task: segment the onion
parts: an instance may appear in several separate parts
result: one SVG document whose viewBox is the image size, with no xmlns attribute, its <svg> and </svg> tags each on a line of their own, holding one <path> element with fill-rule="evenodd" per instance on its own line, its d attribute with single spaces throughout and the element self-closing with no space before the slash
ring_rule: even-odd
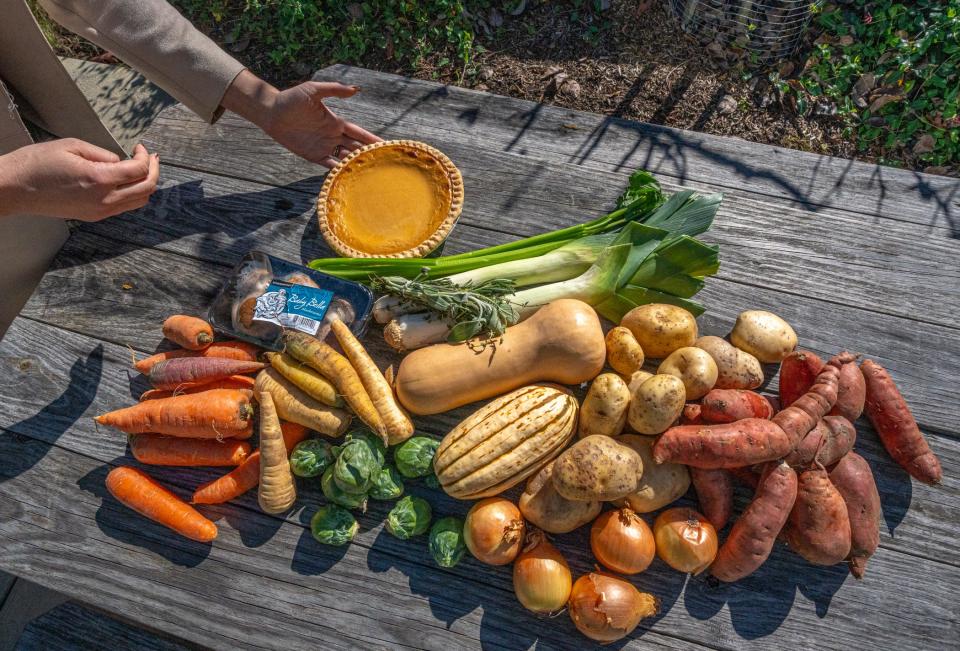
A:
<svg viewBox="0 0 960 651">
<path fill-rule="evenodd" d="M 702 514 L 688 507 L 677 507 L 662 512 L 657 518 L 654 525 L 657 555 L 671 567 L 681 572 L 699 574 L 713 562 L 718 550 L 718 537 L 715 529 Z"/>
<path fill-rule="evenodd" d="M 515 559 L 521 548 L 524 531 L 524 522 L 517 506 L 508 500 L 500 497 L 490 497 L 477 502 L 466 515 L 464 527 L 464 542 L 473 556 L 482 562 L 492 565 L 507 565 Z"/>
<path fill-rule="evenodd" d="M 608 569 L 624 574 L 635 574 L 647 570 L 656 553 L 656 544 L 653 532 L 647 523 L 627 506 L 618 510 L 608 511 L 602 514 L 595 520 L 591 530 L 590 541 L 593 552 L 598 561 Z"/>
<path fill-rule="evenodd" d="M 590 639 L 604 643 L 616 641 L 631 633 L 643 618 L 656 615 L 659 611 L 660 603 L 656 597 L 648 593 L 641 593 L 629 582 L 613 575 L 599 572 L 594 572 L 580 577 L 574 584 L 568 606 L 571 618 L 578 630 Z"/>
<path fill-rule="evenodd" d="M 513 569 L 513 583 L 516 596 L 523 606 L 534 613 L 543 614 L 550 614 L 560 611 L 566 604 L 571 593 L 572 577 L 568 564 L 559 550 L 547 540 L 543 532 L 535 528 L 528 533 L 523 550 L 516 559 Z"/>
</svg>

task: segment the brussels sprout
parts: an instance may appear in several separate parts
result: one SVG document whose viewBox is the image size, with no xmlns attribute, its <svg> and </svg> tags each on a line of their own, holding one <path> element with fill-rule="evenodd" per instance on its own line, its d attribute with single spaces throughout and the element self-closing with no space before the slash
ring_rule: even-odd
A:
<svg viewBox="0 0 960 651">
<path fill-rule="evenodd" d="M 386 447 L 382 439 L 377 435 L 368 429 L 360 429 L 349 433 L 345 436 L 344 445 L 353 441 L 361 441 L 365 443 L 370 447 L 379 466 L 383 466 L 386 462 Z"/>
<path fill-rule="evenodd" d="M 370 498 L 381 500 L 392 500 L 401 497 L 404 491 L 403 479 L 394 467 L 389 465 L 382 468 L 375 478 L 369 493 Z"/>
<path fill-rule="evenodd" d="M 431 528 L 429 536 L 429 549 L 436 563 L 441 567 L 450 568 L 456 565 L 462 558 L 466 550 L 463 533 L 464 522 L 457 517 L 449 516 L 436 521 Z"/>
<path fill-rule="evenodd" d="M 433 472 L 432 464 L 434 455 L 439 445 L 439 440 L 423 436 L 414 436 L 403 443 L 394 451 L 394 459 L 398 470 L 404 477 L 411 478 L 423 477 Z"/>
<path fill-rule="evenodd" d="M 372 447 L 360 439 L 355 439 L 344 444 L 340 449 L 339 455 L 333 467 L 334 471 L 333 476 L 337 485 L 341 490 L 349 493 L 364 494 L 369 490 L 381 467 L 376 458 L 376 454 Z"/>
<path fill-rule="evenodd" d="M 328 500 L 347 509 L 364 508 L 367 500 L 366 494 L 354 494 L 345 492 L 341 490 L 334 479 L 334 467 L 330 466 L 323 474 L 321 481 L 321 488 L 324 495 Z"/>
<path fill-rule="evenodd" d="M 312 535 L 320 543 L 329 545 L 340 546 L 347 544 L 353 539 L 359 529 L 359 525 L 354 517 L 345 509 L 335 504 L 327 504 L 320 507 L 311 520 L 310 525 Z"/>
<path fill-rule="evenodd" d="M 429 503 L 421 498 L 408 495 L 399 500 L 394 507 L 388 514 L 386 525 L 387 531 L 399 539 L 407 539 L 413 536 L 423 534 L 428 530 L 432 513 Z"/>
<path fill-rule="evenodd" d="M 327 442 L 320 439 L 308 439 L 297 444 L 290 455 L 290 466 L 293 474 L 302 477 L 313 477 L 321 475 L 336 459 L 331 445 Z"/>
</svg>

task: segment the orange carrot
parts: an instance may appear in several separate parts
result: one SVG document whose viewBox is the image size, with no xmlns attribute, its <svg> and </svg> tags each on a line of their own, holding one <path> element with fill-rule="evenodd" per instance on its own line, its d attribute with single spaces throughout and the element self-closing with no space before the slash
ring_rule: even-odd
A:
<svg viewBox="0 0 960 651">
<path fill-rule="evenodd" d="M 251 451 L 251 446 L 247 442 L 232 440 L 218 441 L 214 439 L 197 439 L 174 437 L 152 434 L 138 434 L 129 436 L 129 443 L 133 456 L 141 463 L 152 465 L 175 466 L 237 466 L 247 458 Z"/>
<path fill-rule="evenodd" d="M 147 374 L 156 363 L 169 359 L 184 357 L 211 357 L 249 361 L 256 361 L 261 349 L 249 343 L 238 341 L 215 342 L 201 351 L 194 351 L 183 349 L 176 349 L 155 354 L 134 363 L 134 368 L 141 373 Z"/>
<path fill-rule="evenodd" d="M 252 392 L 244 390 L 215 389 L 201 393 L 151 400 L 95 417 L 97 423 L 113 427 L 130 434 L 155 433 L 192 438 L 249 438 L 252 433 Z"/>
<path fill-rule="evenodd" d="M 308 428 L 296 423 L 291 422 L 281 421 L 281 428 L 284 441 L 288 454 L 296 445 L 306 438 L 309 432 Z"/>
<path fill-rule="evenodd" d="M 252 390 L 255 382 L 254 378 L 242 375 L 234 375 L 229 377 L 217 380 L 207 383 L 202 383 L 182 385 L 175 391 L 171 390 L 151 389 L 143 393 L 140 397 L 140 401 L 150 400 L 170 397 L 174 395 L 193 394 L 214 389 L 245 389 Z"/>
<path fill-rule="evenodd" d="M 120 466 L 110 471 L 106 479 L 106 488 L 121 503 L 148 518 L 173 530 L 190 539 L 201 542 L 209 542 L 217 538 L 217 528 L 215 524 L 143 472 L 131 467 Z"/>
<path fill-rule="evenodd" d="M 240 496 L 258 485 L 260 469 L 260 450 L 252 452 L 238 467 L 226 474 L 197 488 L 193 494 L 192 503 L 199 504 L 214 504 L 226 502 Z M 281 422 L 281 429 L 288 454 L 298 443 L 306 438 L 309 430 L 301 425 L 289 422 Z"/>
<path fill-rule="evenodd" d="M 262 362 L 214 358 L 185 357 L 161 361 L 154 365 L 149 372 L 148 376 L 155 389 L 174 390 L 184 385 L 191 386 L 201 384 L 236 375 L 243 375 L 260 371 L 264 366 Z"/>
<path fill-rule="evenodd" d="M 260 451 L 256 450 L 249 455 L 246 460 L 234 469 L 218 478 L 202 485 L 197 488 L 192 496 L 191 503 L 196 504 L 219 504 L 236 498 L 257 486 L 259 482 L 260 464 Z"/>
<path fill-rule="evenodd" d="M 183 315 L 174 315 L 165 320 L 162 326 L 162 330 L 164 337 L 182 347 L 191 350 L 201 350 L 209 346 L 213 341 L 213 330 L 209 323 L 199 318 Z"/>
</svg>

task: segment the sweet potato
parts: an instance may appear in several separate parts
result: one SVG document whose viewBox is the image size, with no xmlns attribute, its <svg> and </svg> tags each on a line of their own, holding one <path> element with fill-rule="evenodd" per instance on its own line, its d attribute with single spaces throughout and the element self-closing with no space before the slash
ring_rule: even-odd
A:
<svg viewBox="0 0 960 651">
<path fill-rule="evenodd" d="M 840 371 L 837 400 L 830 414 L 844 417 L 852 423 L 863 413 L 866 390 L 865 379 L 856 362 L 857 356 L 845 351 L 831 358 L 827 363 Z"/>
<path fill-rule="evenodd" d="M 731 516 L 733 507 L 733 476 L 725 469 L 716 469 L 689 468 L 690 474 L 697 496 L 701 511 L 718 532 L 722 529 Z"/>
<path fill-rule="evenodd" d="M 875 552 L 879 544 L 879 532 L 881 513 L 881 502 L 872 471 L 868 463 L 859 455 L 851 451 L 842 458 L 829 472 L 830 480 L 843 498 L 847 508 L 851 531 L 851 548 L 848 560 L 849 572 L 857 579 L 863 578 L 867 562 Z"/>
<path fill-rule="evenodd" d="M 782 409 L 786 408 L 809 390 L 824 364 L 820 357 L 811 351 L 797 350 L 791 353 L 780 363 L 779 394 Z"/>
<path fill-rule="evenodd" d="M 684 407 L 680 419 L 680 425 L 687 425 L 700 424 L 704 423 L 702 416 L 702 406 L 698 403 L 687 403 Z"/>
<path fill-rule="evenodd" d="M 818 374 L 813 384 L 807 392 L 796 400 L 789 406 L 784 408 L 773 416 L 771 420 L 782 428 L 792 441 L 791 450 L 795 447 L 816 425 L 830 410 L 836 402 L 838 387 L 838 380 L 839 372 L 834 366 L 824 366 Z"/>
<path fill-rule="evenodd" d="M 703 422 L 719 424 L 732 422 L 746 418 L 759 418 L 768 419 L 773 416 L 773 409 L 770 403 L 764 396 L 748 390 L 724 389 L 713 389 L 702 398 L 701 415 Z"/>
<path fill-rule="evenodd" d="M 786 463 L 769 464 L 760 480 L 754 498 L 734 524 L 726 540 L 720 549 L 710 569 L 714 577 L 725 582 L 731 582 L 746 577 L 760 567 L 768 557 L 779 534 L 784 525 L 797 497 L 798 485 L 797 474 Z"/>
<path fill-rule="evenodd" d="M 917 480 L 932 484 L 939 484 L 942 478 L 942 470 L 939 460 L 930 449 L 902 395 L 887 372 L 882 366 L 871 360 L 865 360 L 862 364 L 861 368 L 866 384 L 865 412 L 876 430 L 884 446 L 893 459 Z"/>
<path fill-rule="evenodd" d="M 700 468 L 736 468 L 781 458 L 791 451 L 794 446 L 792 439 L 777 424 L 765 419 L 747 418 L 732 423 L 715 425 L 682 425 L 668 429 L 655 444 L 653 457 L 656 463 L 673 462 Z"/>
<path fill-rule="evenodd" d="M 788 464 L 797 469 L 803 469 L 818 461 L 822 466 L 829 466 L 835 463 L 852 449 L 856 439 L 856 431 L 852 423 L 842 416 L 825 416 L 801 441 L 799 445 L 784 459 Z"/>
<path fill-rule="evenodd" d="M 683 425 L 667 429 L 654 446 L 654 459 L 656 463 L 671 462 L 702 468 L 735 468 L 752 465 L 781 458 L 793 450 L 801 440 L 832 407 L 836 399 L 838 370 L 831 366 L 825 366 L 808 392 L 789 407 L 773 416 L 772 420 L 748 418 L 731 423 L 715 425 Z"/>
<path fill-rule="evenodd" d="M 851 525 L 846 505 L 840 493 L 830 480 L 825 468 L 817 467 L 799 473 L 797 497 L 788 519 L 785 536 L 790 547 L 810 563 L 827 566 L 842 562 L 851 552 Z"/>
</svg>

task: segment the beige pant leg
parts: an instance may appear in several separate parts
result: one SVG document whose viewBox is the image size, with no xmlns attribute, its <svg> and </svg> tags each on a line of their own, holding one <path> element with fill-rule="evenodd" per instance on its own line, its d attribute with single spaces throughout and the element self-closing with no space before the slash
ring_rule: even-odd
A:
<svg viewBox="0 0 960 651">
<path fill-rule="evenodd" d="M 32 294 L 38 283 L 69 234 L 67 224 L 63 219 L 24 215 L 0 218 L 0 338 L 4 334 L 12 321 Z"/>
</svg>

